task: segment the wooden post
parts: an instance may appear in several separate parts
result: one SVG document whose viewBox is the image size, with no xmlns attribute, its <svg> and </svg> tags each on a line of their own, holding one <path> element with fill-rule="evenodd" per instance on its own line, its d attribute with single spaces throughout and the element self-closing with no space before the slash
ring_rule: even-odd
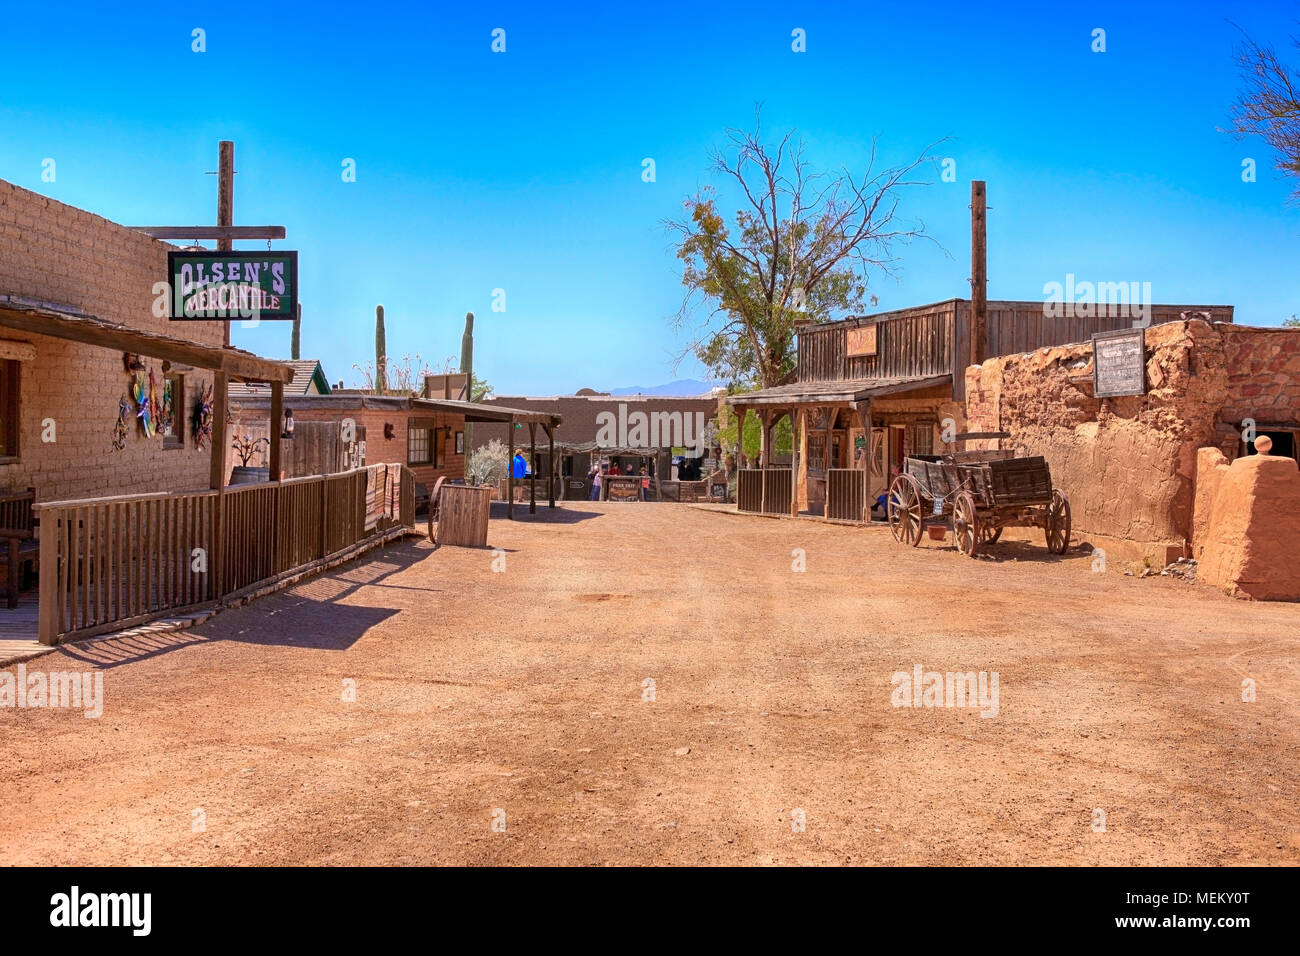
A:
<svg viewBox="0 0 1300 956">
<path fill-rule="evenodd" d="M 986 194 L 985 181 L 971 181 L 971 318 L 969 352 L 969 365 L 981 365 L 987 356 L 988 317 L 987 310 Z M 954 374 L 964 374 L 964 370 L 954 369 Z M 961 356 L 955 356 L 955 361 L 961 361 Z"/>
<path fill-rule="evenodd" d="M 536 460 L 535 435 L 536 423 L 529 421 L 530 442 L 529 471 L 529 514 L 536 514 L 536 497 L 535 493 L 536 471 Z"/>
<path fill-rule="evenodd" d="M 46 511 L 41 517 L 42 533 L 39 540 L 39 560 L 44 573 L 39 577 L 38 618 L 38 640 L 42 645 L 51 646 L 56 644 L 60 626 L 58 593 L 59 581 L 58 544 L 62 535 L 58 517 L 67 513 L 62 508 L 57 511 Z"/>
<path fill-rule="evenodd" d="M 273 482 L 280 482 L 282 469 L 282 455 L 283 383 L 275 380 L 271 385 L 271 399 L 269 436 L 270 440 L 269 469 L 269 479 Z"/>
<path fill-rule="evenodd" d="M 797 469 L 792 476 L 792 496 L 791 515 L 797 517 L 800 511 L 807 508 L 808 499 L 807 492 L 808 418 L 806 406 L 799 409 L 796 461 L 795 465 Z"/>
<path fill-rule="evenodd" d="M 508 457 L 507 480 L 507 518 L 513 520 L 514 474 L 514 467 L 513 463 L 514 453 L 514 440 L 515 422 L 512 416 L 508 424 Z"/>
<path fill-rule="evenodd" d="M 548 445 L 549 479 L 548 483 L 549 497 L 548 508 L 556 508 L 556 500 L 555 485 L 559 470 L 559 466 L 555 456 L 554 429 L 554 424 L 544 424 L 543 426 L 548 438 Z"/>
<path fill-rule="evenodd" d="M 234 141 L 220 141 L 219 148 L 217 226 L 233 226 Z M 217 239 L 217 251 L 231 251 L 233 247 L 233 239 Z M 224 346 L 230 347 L 230 323 L 224 322 Z"/>
<path fill-rule="evenodd" d="M 219 490 L 224 486 L 225 480 L 224 464 L 227 443 L 226 426 L 226 414 L 228 397 L 227 374 L 218 370 L 214 375 L 213 400 L 213 424 L 210 466 L 210 488 Z"/>
<path fill-rule="evenodd" d="M 743 466 L 743 435 L 745 420 L 748 409 L 744 406 L 736 406 L 735 409 L 737 421 L 737 437 L 734 456 L 735 467 L 737 471 L 741 470 Z"/>
</svg>

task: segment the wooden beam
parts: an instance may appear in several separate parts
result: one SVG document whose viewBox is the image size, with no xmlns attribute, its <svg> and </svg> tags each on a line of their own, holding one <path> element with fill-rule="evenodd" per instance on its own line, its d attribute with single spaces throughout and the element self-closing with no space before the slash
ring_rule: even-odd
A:
<svg viewBox="0 0 1300 956">
<path fill-rule="evenodd" d="M 281 481 L 282 473 L 282 441 L 283 397 L 283 383 L 273 382 L 271 386 L 271 404 L 269 422 L 270 453 L 269 468 L 269 479 L 273 482 Z"/>
<path fill-rule="evenodd" d="M 556 460 L 555 454 L 554 433 L 553 427 L 544 423 L 543 427 L 547 435 L 549 444 L 548 457 L 550 475 L 548 479 L 549 502 L 548 507 L 554 509 L 556 505 L 555 484 L 559 470 L 559 464 Z"/>
<path fill-rule="evenodd" d="M 529 514 L 536 514 L 536 509 L 535 482 L 536 482 L 536 460 L 535 437 L 536 423 L 530 422 L 529 427 L 530 440 L 529 483 Z"/>
<path fill-rule="evenodd" d="M 269 240 L 286 238 L 286 227 L 273 225 L 257 226 L 208 226 L 142 226 L 128 227 L 157 239 L 249 240 Z"/>
<path fill-rule="evenodd" d="M 228 385 L 226 375 L 218 370 L 214 378 L 213 397 L 213 431 L 211 445 L 210 472 L 210 488 L 219 490 L 223 487 L 225 478 L 224 469 L 226 445 L 226 411 L 228 399 Z"/>
<path fill-rule="evenodd" d="M 800 407 L 799 414 L 796 463 L 794 467 L 798 468 L 792 476 L 792 496 L 791 513 L 793 517 L 797 517 L 800 511 L 806 508 L 808 503 L 807 488 L 808 428 L 807 407 Z"/>
<path fill-rule="evenodd" d="M 971 314 L 969 356 L 969 365 L 979 365 L 985 360 L 987 351 L 988 314 L 987 305 L 986 188 L 985 181 L 971 181 Z M 964 373 L 963 369 L 955 368 L 953 374 Z M 962 361 L 960 356 L 954 356 L 954 362 Z"/>
<path fill-rule="evenodd" d="M 146 332 L 112 324 L 92 317 L 81 317 L 38 309 L 16 308 L 0 304 L 0 326 L 22 331 L 68 340 L 121 352 L 127 352 L 210 370 L 223 370 L 234 376 L 261 381 L 291 381 L 294 373 L 290 367 L 252 354 L 197 344 L 155 333 Z"/>
<path fill-rule="evenodd" d="M 234 141 L 219 141 L 218 193 L 217 224 L 220 228 L 233 226 L 233 190 L 235 170 L 234 165 Z M 217 251 L 229 251 L 233 249 L 233 241 L 229 238 L 222 238 L 217 241 Z M 230 344 L 230 326 L 226 322 L 223 332 L 223 343 L 227 348 Z"/>
<path fill-rule="evenodd" d="M 514 466 L 513 461 L 515 448 L 514 441 L 515 424 L 513 418 L 507 423 L 508 435 L 508 457 L 507 480 L 507 518 L 513 520 L 514 476 Z"/>
</svg>

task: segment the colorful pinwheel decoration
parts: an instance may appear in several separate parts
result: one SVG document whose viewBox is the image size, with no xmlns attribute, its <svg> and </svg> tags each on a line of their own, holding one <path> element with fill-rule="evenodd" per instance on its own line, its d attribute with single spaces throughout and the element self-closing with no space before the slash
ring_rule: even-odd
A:
<svg viewBox="0 0 1300 956">
<path fill-rule="evenodd" d="M 133 397 L 137 407 L 136 417 L 146 437 L 153 437 L 155 430 L 152 414 L 152 402 L 149 389 L 149 385 L 143 373 L 138 373 L 133 384 Z"/>
</svg>

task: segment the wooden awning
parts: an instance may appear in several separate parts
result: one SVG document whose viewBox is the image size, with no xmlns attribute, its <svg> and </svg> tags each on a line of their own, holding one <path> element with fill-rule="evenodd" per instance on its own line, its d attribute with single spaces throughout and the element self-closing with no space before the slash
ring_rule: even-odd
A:
<svg viewBox="0 0 1300 956">
<path fill-rule="evenodd" d="M 875 397 L 941 386 L 952 382 L 950 373 L 923 377 L 834 381 L 824 382 L 797 382 L 752 392 L 735 394 L 725 397 L 726 404 L 733 406 L 776 406 L 789 407 L 804 405 L 851 404 Z"/>
<path fill-rule="evenodd" d="M 261 357 L 241 349 L 204 345 L 169 335 L 134 328 L 110 322 L 73 309 L 34 302 L 10 295 L 0 295 L 0 327 L 88 344 L 116 351 L 134 353 L 213 371 L 225 372 L 232 380 L 289 383 L 293 377 L 293 370 L 289 365 Z"/>
<path fill-rule="evenodd" d="M 442 412 L 464 416 L 466 422 L 531 423 L 554 427 L 562 424 L 563 416 L 556 413 L 530 411 L 496 405 L 489 405 L 452 399 L 430 399 L 393 395 L 377 396 L 356 391 L 336 390 L 327 395 L 304 395 L 286 396 L 284 402 L 286 407 L 298 410 L 346 411 L 368 409 L 373 410 Z M 264 396 L 232 396 L 243 407 L 253 409 L 269 408 L 269 399 Z"/>
</svg>

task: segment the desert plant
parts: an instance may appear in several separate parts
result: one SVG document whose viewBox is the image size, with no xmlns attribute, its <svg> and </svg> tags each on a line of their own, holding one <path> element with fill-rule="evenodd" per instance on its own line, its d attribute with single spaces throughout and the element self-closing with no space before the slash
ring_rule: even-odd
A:
<svg viewBox="0 0 1300 956">
<path fill-rule="evenodd" d="M 369 363 L 365 365 L 354 364 L 353 369 L 361 374 L 364 389 L 375 394 L 399 395 L 417 397 L 422 395 L 424 375 L 432 371 L 418 354 L 404 355 L 400 363 L 386 364 L 384 388 L 381 390 L 375 367 Z"/>
<path fill-rule="evenodd" d="M 469 455 L 466 468 L 466 478 L 475 485 L 491 485 L 507 476 L 510 462 L 508 447 L 498 439 L 493 439 L 486 444 L 474 449 Z"/>
<path fill-rule="evenodd" d="M 382 305 L 376 305 L 375 345 L 375 392 L 380 395 L 388 394 L 388 385 L 386 345 L 386 337 L 384 319 L 384 309 Z"/>
</svg>

